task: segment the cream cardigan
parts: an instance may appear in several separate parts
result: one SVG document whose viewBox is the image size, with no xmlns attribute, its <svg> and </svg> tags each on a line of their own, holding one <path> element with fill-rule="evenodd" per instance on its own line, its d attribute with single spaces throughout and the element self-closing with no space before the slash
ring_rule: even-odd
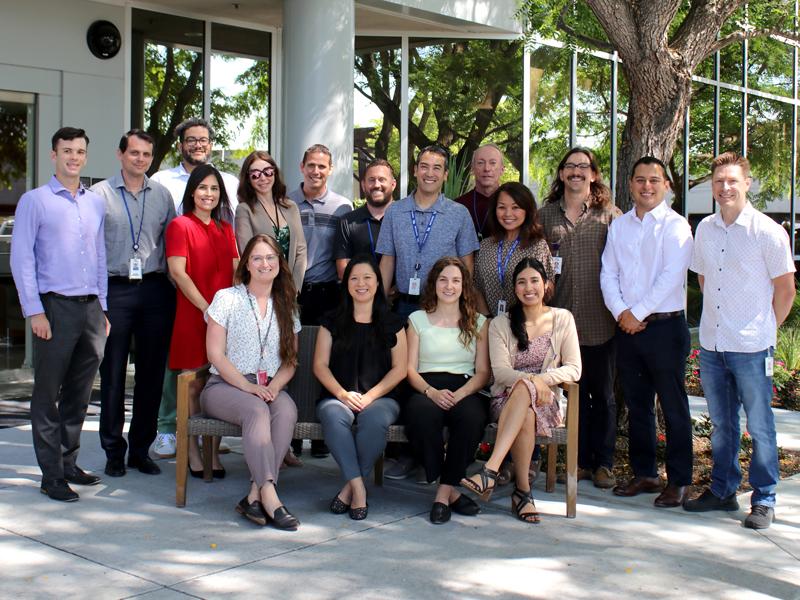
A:
<svg viewBox="0 0 800 600">
<path fill-rule="evenodd" d="M 581 374 L 581 361 L 578 337 L 573 316 L 568 310 L 550 307 L 554 314 L 553 331 L 550 340 L 550 347 L 544 359 L 541 376 L 550 387 L 555 386 L 563 382 L 577 382 Z M 509 318 L 505 313 L 492 320 L 489 329 L 489 347 L 491 364 L 494 380 L 491 389 L 492 396 L 499 396 L 507 389 L 514 385 L 521 378 L 528 377 L 530 373 L 515 370 L 513 366 L 517 348 L 517 340 L 511 332 Z"/>
</svg>

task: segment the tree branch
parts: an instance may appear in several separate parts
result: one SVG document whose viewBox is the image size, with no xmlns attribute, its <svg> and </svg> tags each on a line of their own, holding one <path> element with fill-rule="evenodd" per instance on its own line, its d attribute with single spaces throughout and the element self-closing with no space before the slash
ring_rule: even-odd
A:
<svg viewBox="0 0 800 600">
<path fill-rule="evenodd" d="M 571 3 L 566 3 L 562 8 L 557 21 L 557 27 L 568 35 L 587 45 L 592 46 L 605 51 L 610 52 L 614 52 L 614 46 L 607 42 L 590 37 L 580 33 L 571 26 L 567 24 L 564 17 L 567 10 L 571 7 Z"/>
<path fill-rule="evenodd" d="M 777 35 L 782 37 L 796 45 L 800 45 L 800 35 L 785 31 L 781 28 L 767 28 L 763 29 L 756 29 L 748 31 L 740 30 L 721 38 L 714 43 L 703 58 L 705 58 L 715 52 L 735 43 L 756 38 Z"/>
</svg>

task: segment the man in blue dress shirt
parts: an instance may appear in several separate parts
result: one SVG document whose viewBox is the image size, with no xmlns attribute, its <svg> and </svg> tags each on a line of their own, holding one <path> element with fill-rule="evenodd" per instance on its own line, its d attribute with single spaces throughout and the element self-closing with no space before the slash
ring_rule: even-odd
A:
<svg viewBox="0 0 800 600">
<path fill-rule="evenodd" d="M 24 316 L 29 317 L 33 335 L 34 386 L 31 402 L 31 417 L 34 447 L 42 475 L 41 492 L 55 500 L 76 501 L 79 497 L 68 484 L 95 485 L 101 478 L 82 471 L 76 464 L 82 428 L 93 382 L 102 358 L 109 324 L 105 317 L 107 281 L 104 229 L 105 204 L 103 198 L 83 187 L 79 175 L 86 162 L 89 139 L 83 129 L 63 127 L 53 135 L 51 157 L 56 173 L 47 184 L 26 193 L 20 199 L 16 210 L 11 249 L 11 268 Z"/>
</svg>

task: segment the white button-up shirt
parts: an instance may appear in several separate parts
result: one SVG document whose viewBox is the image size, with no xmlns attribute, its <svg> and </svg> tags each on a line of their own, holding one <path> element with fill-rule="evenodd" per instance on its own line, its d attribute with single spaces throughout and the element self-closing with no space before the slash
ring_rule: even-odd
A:
<svg viewBox="0 0 800 600">
<path fill-rule="evenodd" d="M 698 226 L 691 269 L 704 277 L 703 309 L 700 327 L 700 344 L 707 350 L 724 352 L 759 352 L 776 345 L 776 319 L 772 304 L 774 293 L 773 278 L 795 271 L 787 232 L 778 224 L 757 210 L 748 202 L 732 225 L 726 225 L 719 213 L 704 218 Z"/>
<path fill-rule="evenodd" d="M 179 165 L 173 168 L 159 171 L 153 175 L 150 179 L 166 187 L 169 191 L 172 197 L 177 215 L 183 215 L 183 210 L 182 201 L 185 190 L 190 174 L 184 167 L 182 161 Z M 238 204 L 238 199 L 237 194 L 239 182 L 238 178 L 226 172 L 220 171 L 228 198 L 231 210 L 231 215 L 235 214 L 235 211 Z"/>
<path fill-rule="evenodd" d="M 693 242 L 689 222 L 663 202 L 639 219 L 634 208 L 612 222 L 602 257 L 601 286 L 605 304 L 616 320 L 625 309 L 630 309 L 634 317 L 641 321 L 651 314 L 677 311 L 685 309 L 685 283 L 686 273 L 691 260 Z"/>
</svg>

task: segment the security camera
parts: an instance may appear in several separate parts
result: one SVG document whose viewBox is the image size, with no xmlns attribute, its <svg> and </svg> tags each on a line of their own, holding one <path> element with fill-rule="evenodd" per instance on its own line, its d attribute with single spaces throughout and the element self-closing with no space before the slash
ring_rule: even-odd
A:
<svg viewBox="0 0 800 600">
<path fill-rule="evenodd" d="M 91 24 L 87 31 L 87 44 L 92 54 L 99 59 L 110 59 L 117 55 L 121 46 L 121 35 L 119 30 L 113 23 L 103 20 L 98 20 Z"/>
</svg>

